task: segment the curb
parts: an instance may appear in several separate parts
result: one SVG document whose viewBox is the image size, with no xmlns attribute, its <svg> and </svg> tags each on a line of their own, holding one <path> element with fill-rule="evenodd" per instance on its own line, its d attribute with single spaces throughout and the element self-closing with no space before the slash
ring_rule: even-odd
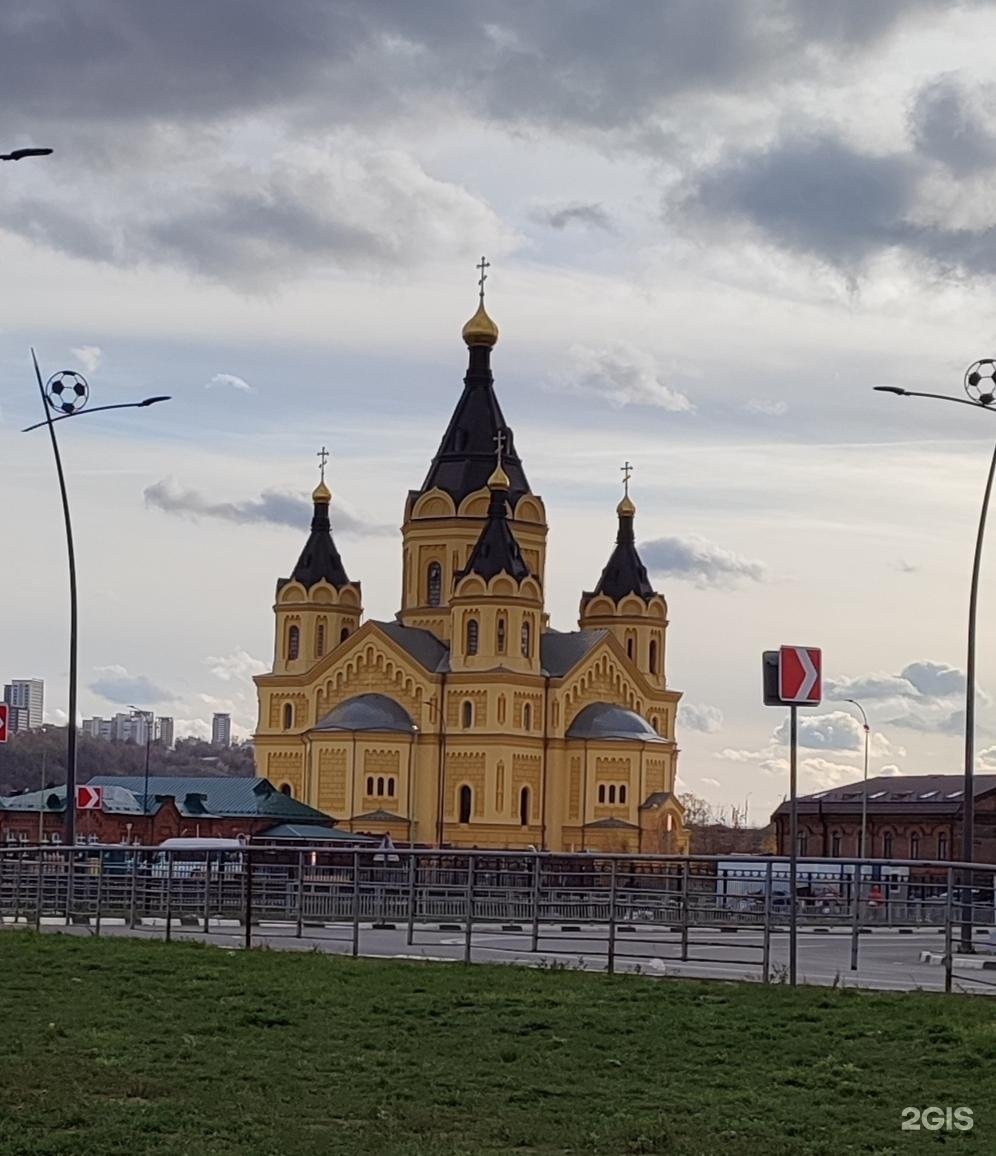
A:
<svg viewBox="0 0 996 1156">
<path fill-rule="evenodd" d="M 955 954 L 952 959 L 952 967 L 956 970 L 996 970 L 996 958 L 988 958 Z M 934 965 L 944 965 L 946 955 L 928 951 L 920 951 L 919 956 L 919 962 Z"/>
</svg>

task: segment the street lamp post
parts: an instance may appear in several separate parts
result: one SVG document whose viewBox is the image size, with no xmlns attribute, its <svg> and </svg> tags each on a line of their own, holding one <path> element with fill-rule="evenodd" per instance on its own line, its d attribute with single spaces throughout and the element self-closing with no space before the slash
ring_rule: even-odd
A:
<svg viewBox="0 0 996 1156">
<path fill-rule="evenodd" d="M 0 154 L 0 161 L 16 161 L 31 157 L 38 157 L 51 155 L 53 151 L 51 148 L 43 148 L 28 147 L 24 148 L 16 149 L 8 153 Z"/>
<path fill-rule="evenodd" d="M 163 396 L 150 397 L 138 402 L 98 407 L 90 411 L 83 410 L 89 398 L 89 385 L 81 375 L 72 371 L 57 372 L 47 383 L 43 382 L 36 354 L 32 347 L 31 354 L 45 418 L 21 432 L 27 432 L 44 426 L 48 427 L 60 490 L 67 544 L 70 597 L 70 627 L 66 791 L 64 843 L 71 848 L 75 843 L 77 715 L 78 606 L 76 564 L 70 511 L 64 473 L 55 428 L 55 422 L 89 413 L 112 409 L 145 407 L 170 398 Z"/>
<path fill-rule="evenodd" d="M 994 447 L 983 496 L 976 539 L 970 588 L 967 639 L 962 850 L 962 862 L 972 863 L 974 859 L 974 789 L 976 631 L 979 580 L 987 516 L 996 468 L 996 447 Z M 969 366 L 964 379 L 964 388 L 968 398 L 909 390 L 892 386 L 876 386 L 875 390 L 906 397 L 922 397 L 946 401 L 996 412 L 992 407 L 996 397 L 996 359 L 982 359 Z M 972 953 L 972 872 L 966 869 L 962 900 L 962 916 L 960 948 L 963 953 Z"/>
<path fill-rule="evenodd" d="M 143 716 L 146 722 L 146 733 L 143 798 L 143 817 L 148 814 L 150 759 L 150 752 L 154 715 L 152 711 L 129 704 L 129 709 Z"/>
<path fill-rule="evenodd" d="M 861 715 L 864 734 L 864 762 L 860 841 L 860 857 L 863 861 L 866 857 L 867 807 L 867 788 L 869 764 L 869 740 L 870 730 L 865 710 L 857 700 L 850 699 L 845 700 L 858 708 Z"/>
</svg>

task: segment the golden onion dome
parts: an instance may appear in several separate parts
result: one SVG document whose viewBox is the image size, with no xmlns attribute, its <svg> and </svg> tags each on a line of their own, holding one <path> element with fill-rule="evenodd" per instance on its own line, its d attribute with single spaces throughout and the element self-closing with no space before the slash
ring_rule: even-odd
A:
<svg viewBox="0 0 996 1156">
<path fill-rule="evenodd" d="M 623 498 L 618 505 L 616 509 L 617 514 L 621 516 L 634 516 L 636 511 L 635 505 L 627 494 Z"/>
<path fill-rule="evenodd" d="M 481 345 L 494 346 L 498 340 L 499 332 L 498 328 L 485 309 L 482 299 L 476 312 L 465 324 L 462 330 L 462 338 L 468 346 Z"/>
<path fill-rule="evenodd" d="M 332 498 L 332 494 L 323 479 L 312 493 L 312 500 L 316 503 L 330 503 Z"/>
<path fill-rule="evenodd" d="M 501 465 L 498 465 L 488 480 L 487 486 L 492 490 L 510 490 L 510 480 Z"/>
</svg>

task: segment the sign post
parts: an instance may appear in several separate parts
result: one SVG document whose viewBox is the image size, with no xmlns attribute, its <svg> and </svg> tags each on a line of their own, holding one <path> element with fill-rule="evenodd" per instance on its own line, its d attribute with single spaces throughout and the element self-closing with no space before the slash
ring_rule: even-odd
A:
<svg viewBox="0 0 996 1156">
<path fill-rule="evenodd" d="M 822 699 L 822 655 L 819 648 L 783 645 L 776 651 L 764 652 L 762 659 L 764 705 L 788 706 L 790 751 L 789 769 L 789 983 L 795 987 L 797 978 L 797 908 L 798 828 L 797 793 L 798 705 L 818 706 Z"/>
<path fill-rule="evenodd" d="M 0 703 L 0 743 L 7 743 L 8 735 L 8 721 L 9 707 L 7 703 Z"/>
</svg>

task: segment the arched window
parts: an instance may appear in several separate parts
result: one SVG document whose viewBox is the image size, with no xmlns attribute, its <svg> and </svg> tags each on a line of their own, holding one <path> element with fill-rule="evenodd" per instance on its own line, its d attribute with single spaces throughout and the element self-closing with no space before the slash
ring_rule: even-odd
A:
<svg viewBox="0 0 996 1156">
<path fill-rule="evenodd" d="M 289 627 L 288 634 L 287 654 L 288 660 L 294 660 L 299 657 L 300 645 L 300 631 L 298 626 L 293 625 Z"/>
<path fill-rule="evenodd" d="M 459 796 L 459 823 L 464 824 L 469 823 L 471 818 L 473 795 L 470 785 L 464 785 L 460 787 Z"/>
<path fill-rule="evenodd" d="M 326 627 L 324 622 L 319 622 L 316 627 L 315 644 L 315 657 L 321 657 L 324 655 L 325 649 Z"/>
<path fill-rule="evenodd" d="M 626 802 L 627 789 L 625 784 L 619 786 L 618 800 L 620 804 L 625 804 Z"/>
<path fill-rule="evenodd" d="M 429 564 L 427 571 L 427 584 L 428 606 L 439 606 L 441 602 L 442 572 L 439 562 L 433 562 Z"/>
<path fill-rule="evenodd" d="M 366 795 L 371 798 L 374 794 L 374 779 L 372 776 L 368 776 L 366 782 Z"/>
<path fill-rule="evenodd" d="M 395 791 L 396 783 L 394 777 L 389 777 L 387 781 L 387 795 L 391 798 L 395 797 Z"/>
<path fill-rule="evenodd" d="M 882 841 L 883 858 L 891 858 L 893 853 L 893 836 L 891 832 L 887 832 L 883 834 Z"/>
<path fill-rule="evenodd" d="M 631 661 L 634 657 L 634 640 L 632 636 L 628 636 L 626 642 L 626 652 L 627 656 Z"/>
<path fill-rule="evenodd" d="M 808 845 L 808 833 L 804 831 L 798 833 L 798 855 L 805 857 L 807 855 Z"/>
<path fill-rule="evenodd" d="M 498 654 L 504 654 L 506 650 L 507 640 L 507 622 L 504 614 L 499 614 L 496 623 L 496 650 Z"/>
<path fill-rule="evenodd" d="M 839 832 L 834 832 L 831 837 L 831 855 L 835 857 L 841 855 L 841 836 Z"/>
<path fill-rule="evenodd" d="M 605 803 L 606 797 L 606 789 L 605 784 L 599 784 L 598 789 L 598 803 Z"/>
<path fill-rule="evenodd" d="M 656 640 L 651 640 L 649 647 L 649 669 L 650 673 L 656 675 L 658 672 L 657 668 L 658 660 L 658 649 Z"/>
<path fill-rule="evenodd" d="M 920 836 L 916 833 L 911 834 L 909 842 L 910 858 L 913 859 L 919 858 L 920 852 Z"/>
<path fill-rule="evenodd" d="M 616 800 L 616 786 L 613 784 L 608 786 L 608 800 L 609 804 L 615 804 Z"/>
<path fill-rule="evenodd" d="M 532 714 L 531 705 L 527 703 L 523 707 L 523 729 L 528 731 L 532 729 Z"/>
<path fill-rule="evenodd" d="M 478 654 L 479 631 L 479 625 L 476 619 L 471 618 L 467 621 L 466 628 L 466 652 L 469 656 Z"/>
<path fill-rule="evenodd" d="M 673 829 L 673 815 L 669 812 L 666 816 L 666 828 L 667 832 L 671 832 Z"/>
<path fill-rule="evenodd" d="M 939 834 L 937 841 L 937 853 L 938 859 L 946 859 L 948 855 L 948 837 L 944 834 Z"/>
<path fill-rule="evenodd" d="M 530 813 L 530 793 L 528 787 L 522 787 L 520 794 L 520 826 L 528 826 Z"/>
<path fill-rule="evenodd" d="M 376 793 L 378 797 L 383 797 L 385 789 L 385 781 L 383 776 L 377 777 L 377 789 Z"/>
<path fill-rule="evenodd" d="M 290 783 L 285 782 L 280 785 L 280 792 L 289 797 L 293 797 L 293 791 Z"/>
<path fill-rule="evenodd" d="M 339 641 L 341 643 L 347 640 L 350 634 L 350 631 L 348 627 L 343 627 L 340 633 L 340 637 Z"/>
<path fill-rule="evenodd" d="M 292 703 L 286 702 L 283 708 L 283 729 L 288 730 L 292 728 L 294 724 L 294 707 Z"/>
<path fill-rule="evenodd" d="M 465 730 L 473 726 L 474 716 L 474 708 L 473 703 L 469 700 L 464 700 L 462 707 L 462 725 Z"/>
<path fill-rule="evenodd" d="M 522 623 L 521 634 L 521 652 L 523 657 L 530 657 L 531 653 L 531 623 L 527 620 Z"/>
</svg>

